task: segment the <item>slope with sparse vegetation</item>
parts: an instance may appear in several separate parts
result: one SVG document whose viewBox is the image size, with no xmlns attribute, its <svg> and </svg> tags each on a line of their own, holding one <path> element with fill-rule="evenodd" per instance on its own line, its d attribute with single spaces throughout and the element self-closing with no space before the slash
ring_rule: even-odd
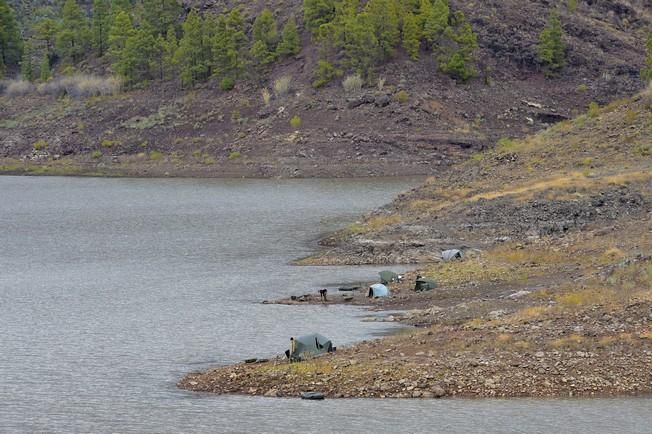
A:
<svg viewBox="0 0 652 434">
<path fill-rule="evenodd" d="M 55 5 L 36 2 L 13 2 L 18 20 L 3 0 L 0 15 L 3 24 L 0 45 L 4 72 L 11 80 L 0 83 L 0 153 L 5 173 L 24 173 L 240 176 L 357 176 L 435 173 L 473 150 L 492 146 L 502 137 L 519 137 L 578 114 L 593 101 L 601 103 L 637 92 L 646 76 L 645 43 L 649 33 L 650 12 L 643 1 L 620 3 L 515 2 L 409 1 L 293 0 L 283 5 L 267 2 L 203 4 L 166 1 L 95 0 L 91 3 L 71 0 Z M 36 151 L 33 145 L 41 140 L 49 144 Z M 153 151 L 162 158 L 149 158 Z"/>
</svg>

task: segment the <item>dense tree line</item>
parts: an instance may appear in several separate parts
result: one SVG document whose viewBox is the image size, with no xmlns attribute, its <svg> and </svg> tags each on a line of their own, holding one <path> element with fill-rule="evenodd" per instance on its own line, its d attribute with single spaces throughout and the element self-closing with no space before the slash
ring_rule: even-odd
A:
<svg viewBox="0 0 652 434">
<path fill-rule="evenodd" d="M 232 88 L 238 79 L 259 75 L 280 58 L 297 54 L 302 47 L 296 20 L 292 16 L 281 27 L 269 9 L 263 10 L 249 27 L 240 9 L 236 9 L 217 15 L 191 10 L 185 17 L 177 0 L 139 0 L 135 4 L 128 0 L 93 0 L 89 17 L 76 0 L 65 0 L 60 10 L 46 9 L 37 12 L 31 21 L 22 61 L 22 75 L 27 79 L 48 80 L 53 66 L 65 70 L 91 57 L 109 59 L 113 70 L 131 86 L 153 79 L 168 79 L 178 76 L 185 87 L 215 77 L 224 89 Z M 317 71 L 320 81 L 316 84 L 325 84 L 340 71 L 356 72 L 369 78 L 377 66 L 392 59 L 401 47 L 416 61 L 424 50 L 435 55 L 442 70 L 464 81 L 474 75 L 473 53 L 477 45 L 477 38 L 461 12 L 451 13 L 447 0 L 304 0 L 304 24 L 319 45 L 323 56 Z M 15 57 L 8 61 L 18 63 Z"/>
<path fill-rule="evenodd" d="M 200 14 L 195 9 L 186 14 L 177 0 L 93 0 L 90 10 L 83 9 L 77 0 L 66 0 L 58 5 L 37 8 L 23 22 L 22 37 L 14 12 L 5 0 L 0 0 L 0 76 L 8 70 L 19 71 L 24 79 L 47 81 L 52 75 L 52 68 L 65 73 L 86 60 L 95 65 L 111 64 L 112 71 L 122 77 L 129 87 L 152 80 L 168 80 L 178 77 L 186 88 L 210 79 L 216 79 L 223 89 L 231 89 L 239 79 L 262 77 L 270 65 L 282 58 L 295 55 L 301 50 L 300 34 L 294 16 L 281 23 L 265 8 L 251 23 L 238 8 L 217 15 L 210 13 Z M 314 86 L 322 86 L 342 73 L 356 73 L 370 81 L 377 67 L 394 59 L 401 50 L 414 61 L 425 55 L 433 56 L 440 70 L 463 82 L 476 75 L 474 54 L 478 46 L 477 37 L 461 11 L 452 11 L 447 0 L 303 0 L 303 25 L 321 51 Z M 554 74 L 565 65 L 564 37 L 559 12 L 553 9 L 540 36 L 536 52 L 547 74 Z M 652 34 L 647 42 L 648 54 L 642 76 L 648 80 L 652 79 Z"/>
<path fill-rule="evenodd" d="M 461 11 L 452 13 L 447 0 L 369 0 L 365 2 L 358 0 L 304 0 L 304 22 L 322 49 L 322 60 L 317 72 L 316 86 L 327 83 L 333 72 L 339 70 L 351 70 L 368 77 L 372 75 L 375 67 L 393 58 L 399 47 L 403 47 L 413 60 L 417 60 L 424 51 L 431 53 L 437 59 L 440 69 L 458 79 L 467 80 L 476 74 L 473 54 L 477 47 L 477 37 Z"/>
<path fill-rule="evenodd" d="M 65 72 L 84 60 L 96 58 L 109 60 L 114 72 L 121 76 L 129 87 L 154 79 L 169 79 L 179 76 L 184 87 L 214 77 L 219 79 L 224 88 L 229 88 L 249 70 L 260 73 L 268 65 L 283 57 L 297 54 L 302 49 L 295 18 L 288 19 L 279 33 L 277 21 L 269 10 L 263 10 L 249 29 L 240 10 L 235 9 L 218 16 L 208 13 L 202 16 L 194 9 L 185 16 L 178 0 L 137 0 L 135 4 L 130 0 L 93 0 L 90 15 L 83 10 L 77 0 L 66 0 L 58 11 L 53 7 L 39 8 L 27 24 L 26 39 L 23 50 L 14 14 L 4 1 L 0 0 L 0 52 L 3 60 L 0 71 L 4 70 L 5 65 L 17 66 L 20 61 L 22 78 L 47 80 L 51 75 L 51 70 L 55 65 Z"/>
</svg>

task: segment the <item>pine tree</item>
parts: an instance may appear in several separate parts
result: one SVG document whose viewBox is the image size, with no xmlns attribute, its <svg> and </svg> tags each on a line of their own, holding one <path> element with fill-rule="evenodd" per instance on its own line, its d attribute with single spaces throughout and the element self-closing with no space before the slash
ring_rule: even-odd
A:
<svg viewBox="0 0 652 434">
<path fill-rule="evenodd" d="M 333 65 L 329 62 L 325 60 L 319 60 L 317 69 L 315 71 L 315 79 L 311 85 L 315 88 L 319 88 L 324 86 L 330 82 L 335 77 L 337 73 Z"/>
<path fill-rule="evenodd" d="M 430 4 L 430 0 L 421 0 L 419 20 L 421 24 L 421 32 L 426 42 L 430 48 L 436 48 L 435 45 L 439 43 L 442 37 L 446 32 L 449 27 L 448 23 L 450 12 L 447 0 L 435 0 L 434 4 Z"/>
<path fill-rule="evenodd" d="M 3 77 L 7 68 L 17 66 L 21 58 L 22 44 L 18 27 L 14 10 L 9 5 L 5 0 L 0 0 L 0 78 Z"/>
<path fill-rule="evenodd" d="M 143 0 L 143 19 L 153 28 L 156 35 L 165 35 L 169 27 L 175 23 L 182 10 L 180 3 L 176 0 Z"/>
<path fill-rule="evenodd" d="M 400 3 L 402 7 L 402 12 L 401 16 L 404 16 L 404 14 L 409 13 L 416 15 L 419 13 L 421 1 L 419 0 L 404 0 L 400 2 Z"/>
<path fill-rule="evenodd" d="M 296 24 L 294 17 L 290 17 L 283 28 L 281 40 L 277 47 L 277 54 L 280 56 L 289 56 L 298 54 L 301 50 L 301 43 Z"/>
<path fill-rule="evenodd" d="M 404 48 L 413 60 L 418 60 L 419 56 L 421 35 L 420 34 L 416 18 L 411 12 L 407 12 L 403 18 L 402 43 Z"/>
<path fill-rule="evenodd" d="M 162 79 L 171 78 L 174 74 L 176 68 L 175 55 L 178 48 L 178 42 L 175 30 L 173 26 L 170 26 L 166 34 L 165 39 L 163 36 L 159 36 L 157 47 L 159 51 L 159 77 Z"/>
<path fill-rule="evenodd" d="M 32 59 L 33 54 L 32 43 L 29 39 L 24 45 L 23 50 L 23 56 L 21 62 L 21 74 L 23 79 L 29 81 L 33 81 L 34 77 L 34 69 Z"/>
<path fill-rule="evenodd" d="M 207 79 L 209 75 L 210 60 L 209 56 L 210 50 L 205 45 L 203 20 L 199 15 L 195 9 L 191 9 L 182 26 L 183 30 L 183 35 L 179 42 L 179 46 L 175 56 L 175 60 L 180 66 L 180 76 L 182 84 L 187 87 L 192 87 L 195 83 Z"/>
<path fill-rule="evenodd" d="M 558 10 L 553 10 L 549 16 L 545 27 L 539 37 L 539 43 L 537 49 L 539 60 L 543 65 L 547 75 L 551 75 L 563 68 L 565 64 L 565 46 L 563 42 L 563 31 Z"/>
<path fill-rule="evenodd" d="M 304 12 L 304 22 L 307 28 L 315 35 L 318 33 L 320 27 L 324 24 L 330 23 L 334 20 L 336 13 L 336 0 L 304 0 L 303 8 Z"/>
<path fill-rule="evenodd" d="M 276 46 L 278 42 L 278 34 L 277 25 L 272 13 L 268 9 L 264 9 L 256 18 L 253 25 L 252 34 L 252 38 L 253 45 L 251 51 L 252 56 L 259 65 L 266 65 L 272 63 L 276 58 Z"/>
<path fill-rule="evenodd" d="M 245 31 L 244 21 L 238 9 L 234 9 L 228 14 L 223 14 L 218 18 L 217 27 L 212 43 L 213 65 L 213 74 L 218 78 L 222 79 L 227 78 L 235 81 L 240 77 L 246 66 L 246 59 L 245 52 L 248 41 Z"/>
<path fill-rule="evenodd" d="M 45 44 L 46 50 L 49 56 L 52 56 L 53 54 L 55 43 L 57 30 L 57 26 L 56 22 L 52 19 L 47 17 L 42 19 L 35 24 L 34 29 L 33 35 L 34 39 L 38 40 Z"/>
<path fill-rule="evenodd" d="M 127 39 L 134 31 L 134 29 L 130 18 L 127 12 L 118 9 L 117 15 L 114 18 L 112 25 L 109 32 L 108 39 L 109 53 L 115 63 L 122 56 L 122 52 L 125 48 Z"/>
<path fill-rule="evenodd" d="M 641 72 L 641 76 L 644 81 L 648 82 L 652 82 L 652 29 L 651 29 L 647 39 L 646 46 L 647 56 L 645 60 L 645 65 Z"/>
<path fill-rule="evenodd" d="M 448 27 L 445 34 L 446 40 L 446 45 L 440 48 L 440 54 L 438 58 L 440 70 L 463 82 L 478 74 L 472 63 L 474 58 L 474 52 L 478 47 L 477 36 L 461 11 L 459 11 L 454 14 L 452 27 Z"/>
<path fill-rule="evenodd" d="M 93 0 L 93 11 L 91 25 L 91 30 L 93 41 L 93 46 L 97 51 L 99 57 L 103 56 L 108 46 L 108 36 L 111 23 L 111 16 L 110 11 L 111 7 L 110 0 Z"/>
<path fill-rule="evenodd" d="M 79 61 L 83 55 L 85 50 L 90 45 L 90 35 L 87 24 L 87 19 L 76 0 L 66 0 L 63 6 L 61 24 L 56 36 L 56 45 L 58 54 L 65 59 L 75 62 Z"/>
<path fill-rule="evenodd" d="M 374 33 L 379 45 L 381 60 L 385 60 L 392 56 L 400 41 L 400 32 L 398 8 L 395 0 L 369 0 L 365 7 L 368 18 L 368 23 L 372 26 Z"/>
<path fill-rule="evenodd" d="M 371 74 L 373 67 L 382 57 L 380 46 L 368 17 L 364 12 L 356 16 L 349 18 L 345 24 L 343 44 L 343 52 L 344 56 L 343 63 L 346 69 L 354 70 L 362 76 L 368 76 Z"/>
<path fill-rule="evenodd" d="M 44 52 L 39 68 L 39 79 L 43 82 L 45 82 L 49 80 L 51 75 L 50 66 L 50 61 L 47 51 L 45 54 Z"/>
<path fill-rule="evenodd" d="M 117 73 L 124 78 L 127 85 L 132 85 L 153 78 L 153 71 L 156 64 L 156 54 L 157 52 L 156 41 L 153 36 L 153 29 L 148 25 L 144 25 L 140 28 L 131 32 L 125 41 L 125 45 L 114 67 Z"/>
<path fill-rule="evenodd" d="M 129 14 L 132 9 L 130 0 L 111 0 L 111 15 L 114 21 L 118 13 L 122 11 Z"/>
</svg>

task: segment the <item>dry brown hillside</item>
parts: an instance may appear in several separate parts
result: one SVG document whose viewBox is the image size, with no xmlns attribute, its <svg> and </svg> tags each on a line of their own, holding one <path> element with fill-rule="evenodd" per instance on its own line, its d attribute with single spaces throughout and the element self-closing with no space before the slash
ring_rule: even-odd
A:
<svg viewBox="0 0 652 434">
<path fill-rule="evenodd" d="M 595 104 L 584 114 L 571 121 L 562 122 L 536 135 L 520 140 L 501 139 L 495 149 L 473 154 L 469 160 L 443 175 L 429 178 L 426 184 L 402 195 L 391 204 L 323 242 L 332 249 L 322 259 L 327 262 L 330 256 L 336 262 L 364 263 L 425 262 L 438 261 L 439 251 L 447 248 L 488 249 L 498 245 L 510 245 L 551 240 L 561 242 L 579 231 L 605 232 L 623 230 L 631 224 L 638 228 L 632 234 L 627 230 L 617 247 L 625 252 L 636 252 L 637 239 L 649 238 L 652 207 L 652 87 L 631 99 L 617 100 L 602 108 Z"/>
<path fill-rule="evenodd" d="M 212 81 L 192 91 L 183 91 L 177 82 L 157 83 L 113 97 L 54 99 L 48 96 L 0 97 L 0 165 L 4 173 L 32 173 L 236 176 L 357 176 L 437 173 L 470 152 L 494 145 L 500 137 L 520 137 L 585 111 L 591 100 L 600 103 L 635 93 L 642 85 L 637 73 L 643 61 L 643 41 L 650 23 L 650 1 L 580 1 L 575 12 L 568 11 L 564 2 L 560 2 L 568 52 L 568 64 L 557 78 L 545 78 L 536 61 L 536 41 L 553 3 L 546 1 L 494 1 L 472 2 L 451 1 L 453 9 L 464 9 L 479 37 L 478 63 L 479 76 L 463 85 L 439 73 L 432 57 L 424 51 L 419 62 L 412 62 L 402 54 L 376 71 L 384 86 L 373 83 L 357 94 L 347 94 L 337 80 L 324 89 L 316 90 L 310 86 L 319 54 L 304 30 L 304 49 L 297 57 L 275 64 L 261 80 L 242 82 L 230 93 L 221 92 Z M 260 8 L 269 6 L 281 22 L 290 14 L 301 15 L 300 1 L 294 0 L 281 3 L 251 2 L 244 7 L 250 22 Z M 288 95 L 273 96 L 269 105 L 265 105 L 260 91 L 273 88 L 275 79 L 290 76 L 292 85 Z M 192 3 L 206 12 L 219 12 L 232 5 L 228 2 Z M 106 64 L 80 65 L 80 70 L 100 71 Z M 302 118 L 299 128 L 289 125 L 293 115 Z"/>
</svg>

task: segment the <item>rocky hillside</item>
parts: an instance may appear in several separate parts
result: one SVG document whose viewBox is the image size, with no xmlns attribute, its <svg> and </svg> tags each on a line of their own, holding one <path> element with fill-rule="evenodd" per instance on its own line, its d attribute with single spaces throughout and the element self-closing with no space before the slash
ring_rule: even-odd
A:
<svg viewBox="0 0 652 434">
<path fill-rule="evenodd" d="M 0 169 L 5 173 L 23 173 L 242 176 L 349 176 L 433 174 L 471 152 L 493 146 L 501 137 L 521 137 L 585 111 L 591 100 L 601 103 L 634 93 L 642 87 L 638 74 L 644 58 L 643 44 L 650 22 L 650 1 L 578 2 L 577 11 L 568 11 L 564 1 L 561 10 L 567 48 L 567 65 L 557 77 L 545 78 L 536 56 L 536 43 L 552 4 L 544 0 L 526 2 L 502 1 L 473 2 L 451 1 L 451 9 L 464 11 L 478 36 L 477 65 L 479 76 L 462 84 L 438 72 L 436 62 L 426 51 L 416 63 L 401 52 L 375 72 L 382 82 L 369 84 L 359 92 L 345 92 L 339 79 L 322 89 L 311 88 L 320 51 L 302 29 L 303 48 L 299 56 L 274 63 L 260 81 L 240 81 L 232 92 L 223 92 L 212 80 L 191 91 L 182 90 L 177 81 L 153 82 L 144 88 L 112 96 L 81 99 L 40 96 L 35 92 L 13 98 L 0 96 Z M 281 4 L 249 3 L 245 9 L 249 24 L 263 6 L 270 7 L 280 22 L 291 14 L 301 18 L 301 1 L 295 0 Z M 291 78 L 290 91 L 265 101 L 261 93 L 281 77 Z M 233 6 L 226 2 L 203 2 L 191 4 L 206 13 L 219 12 Z M 109 66 L 100 61 L 80 64 L 78 70 L 101 73 Z M 299 124 L 291 125 L 290 118 L 300 117 Z"/>
<path fill-rule="evenodd" d="M 617 231 L 629 223 L 648 222 L 639 228 L 642 238 L 648 238 L 652 195 L 650 178 L 652 171 L 652 87 L 645 92 L 631 99 L 617 100 L 602 108 L 595 104 L 585 114 L 522 140 L 502 139 L 494 149 L 472 155 L 470 160 L 443 175 L 429 178 L 425 185 L 402 195 L 390 205 L 322 242 L 329 249 L 319 261 L 359 263 L 438 262 L 440 251 L 448 248 L 485 249 L 505 243 L 512 245 L 551 239 L 562 242 L 566 235 L 588 230 Z M 621 249 L 631 252 L 634 247 L 624 244 Z"/>
</svg>

